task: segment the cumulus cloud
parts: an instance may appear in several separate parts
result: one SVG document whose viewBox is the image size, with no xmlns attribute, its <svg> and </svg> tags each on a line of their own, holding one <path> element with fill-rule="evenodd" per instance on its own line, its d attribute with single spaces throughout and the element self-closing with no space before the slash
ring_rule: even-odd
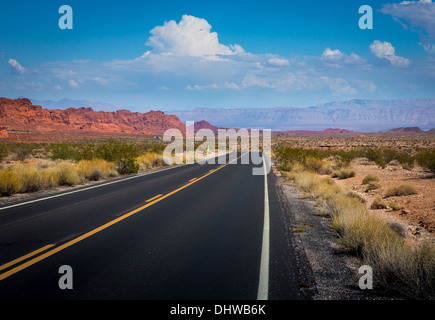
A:
<svg viewBox="0 0 435 320">
<path fill-rule="evenodd" d="M 266 65 L 267 66 L 280 67 L 285 66 L 289 66 L 289 64 L 290 64 L 288 60 L 283 58 L 271 58 L 267 60 Z"/>
<path fill-rule="evenodd" d="M 17 60 L 13 59 L 9 59 L 8 62 L 11 67 L 11 73 L 16 74 L 20 74 L 22 75 L 27 73 L 28 72 L 27 69 L 22 66 Z"/>
<path fill-rule="evenodd" d="M 157 26 L 150 31 L 152 35 L 145 44 L 149 46 L 153 47 L 153 53 L 160 53 L 185 56 L 190 56 L 199 57 L 221 55 L 231 55 L 244 52 L 243 48 L 239 45 L 233 45 L 230 47 L 220 43 L 216 32 L 211 32 L 212 27 L 205 19 L 199 18 L 189 15 L 183 15 L 181 20 L 178 24 L 173 20 L 165 22 L 163 26 Z"/>
<path fill-rule="evenodd" d="M 328 65 L 337 66 L 343 66 L 360 65 L 366 63 L 364 62 L 366 61 L 356 54 L 352 53 L 349 55 L 347 55 L 343 53 L 339 50 L 338 49 L 332 50 L 328 47 L 324 51 L 321 57 L 321 61 L 326 64 Z"/>
<path fill-rule="evenodd" d="M 422 44 L 429 52 L 435 43 L 435 4 L 430 0 L 422 0 L 420 1 L 404 1 L 398 4 L 393 4 L 389 3 L 384 5 L 380 11 L 385 14 L 389 14 L 405 28 L 419 33 Z"/>
<path fill-rule="evenodd" d="M 373 56 L 379 59 L 388 61 L 394 66 L 403 68 L 407 68 L 410 64 L 410 60 L 399 56 L 395 56 L 395 49 L 390 42 L 383 42 L 376 40 L 371 44 L 370 44 L 369 48 Z"/>
</svg>

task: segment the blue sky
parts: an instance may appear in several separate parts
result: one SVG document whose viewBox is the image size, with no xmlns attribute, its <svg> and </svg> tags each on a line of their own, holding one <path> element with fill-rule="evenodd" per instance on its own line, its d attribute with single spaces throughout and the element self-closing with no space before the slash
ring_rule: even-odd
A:
<svg viewBox="0 0 435 320">
<path fill-rule="evenodd" d="M 188 109 L 197 107 L 228 108 L 309 106 L 331 101 L 357 98 L 368 99 L 434 98 L 435 76 L 435 15 L 435 3 L 428 1 L 357 1 L 353 0 L 329 1 L 191 1 L 17 1 L 0 2 L 0 96 L 13 98 L 21 96 L 40 100 L 81 99 L 107 102 L 120 107 L 138 111 Z M 61 30 L 58 26 L 59 6 L 69 4 L 73 10 L 73 30 Z M 373 30 L 360 30 L 358 7 L 369 4 L 373 9 Z"/>
</svg>

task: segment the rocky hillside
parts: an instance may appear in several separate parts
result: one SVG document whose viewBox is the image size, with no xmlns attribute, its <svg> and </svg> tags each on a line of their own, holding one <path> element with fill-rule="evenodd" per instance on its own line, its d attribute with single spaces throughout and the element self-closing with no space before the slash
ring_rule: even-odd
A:
<svg viewBox="0 0 435 320">
<path fill-rule="evenodd" d="M 12 100 L 7 98 L 0 98 L 0 127 L 6 127 L 10 130 L 28 131 L 37 132 L 60 132 L 87 131 L 121 133 L 154 134 L 162 135 L 168 128 L 176 128 L 185 133 L 185 126 L 176 115 L 167 115 L 160 111 L 152 111 L 145 113 L 133 112 L 126 110 L 120 110 L 113 112 L 95 111 L 91 108 L 70 108 L 63 110 L 56 109 L 50 110 L 45 109 L 38 105 L 32 105 L 31 101 L 25 98 Z"/>
</svg>

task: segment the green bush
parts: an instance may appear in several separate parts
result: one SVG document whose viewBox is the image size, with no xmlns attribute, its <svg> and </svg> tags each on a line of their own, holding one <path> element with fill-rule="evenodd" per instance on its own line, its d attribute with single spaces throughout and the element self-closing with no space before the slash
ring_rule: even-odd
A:
<svg viewBox="0 0 435 320">
<path fill-rule="evenodd" d="M 414 157 L 418 164 L 423 167 L 429 170 L 434 174 L 435 174 L 435 149 L 433 148 L 428 150 L 422 151 L 418 153 Z"/>
<path fill-rule="evenodd" d="M 8 149 L 6 144 L 0 144 L 0 161 L 1 161 L 7 157 L 8 155 Z"/>
</svg>

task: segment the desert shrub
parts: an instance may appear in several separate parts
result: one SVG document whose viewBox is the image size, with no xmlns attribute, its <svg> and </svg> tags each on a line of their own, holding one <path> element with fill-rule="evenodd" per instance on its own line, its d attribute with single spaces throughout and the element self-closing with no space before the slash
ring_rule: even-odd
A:
<svg viewBox="0 0 435 320">
<path fill-rule="evenodd" d="M 35 147 L 35 145 L 34 144 L 26 143 L 19 143 L 13 146 L 13 150 L 15 154 L 16 159 L 20 161 L 23 161 L 29 157 L 32 153 Z"/>
<path fill-rule="evenodd" d="M 43 170 L 42 169 L 40 173 L 41 185 L 42 183 L 44 189 L 50 189 L 55 187 L 59 185 L 59 180 L 60 176 L 57 167 L 50 167 L 48 168 Z"/>
<path fill-rule="evenodd" d="M 136 160 L 140 153 L 140 151 L 138 147 L 130 143 L 109 139 L 109 141 L 103 144 L 99 145 L 96 151 L 97 157 L 116 164 L 116 169 L 119 174 L 123 174 L 136 173 L 139 171 L 139 165 Z"/>
<path fill-rule="evenodd" d="M 57 164 L 54 161 L 50 160 L 46 160 L 42 159 L 44 160 L 39 160 L 37 166 L 40 169 L 46 169 L 52 167 L 53 167 Z"/>
<path fill-rule="evenodd" d="M 43 188 L 43 183 L 40 176 L 41 176 L 39 171 L 35 168 L 31 167 L 27 165 L 18 165 L 20 166 L 16 166 L 11 170 L 14 170 L 20 178 L 22 186 L 20 192 L 26 193 L 27 192 L 34 192 L 39 190 Z"/>
<path fill-rule="evenodd" d="M 8 148 L 6 144 L 0 144 L 0 161 L 1 161 L 7 157 L 9 152 L 8 153 Z"/>
<path fill-rule="evenodd" d="M 7 168 L 1 169 L 0 172 L 0 194 L 4 196 L 9 196 L 14 194 L 20 192 L 22 187 L 22 183 L 20 178 L 18 174 L 12 168 L 8 167 Z"/>
<path fill-rule="evenodd" d="M 343 169 L 333 171 L 333 172 L 331 176 L 334 178 L 343 179 L 347 179 L 353 177 L 355 177 L 356 173 L 356 172 L 354 169 L 350 168 L 341 168 Z"/>
<path fill-rule="evenodd" d="M 403 206 L 394 202 L 393 203 L 389 203 L 389 207 L 394 211 L 397 211 L 403 209 Z"/>
<path fill-rule="evenodd" d="M 370 208 L 374 210 L 379 209 L 386 209 L 387 207 L 386 203 L 384 202 L 380 196 L 377 196 L 373 201 L 370 207 Z"/>
<path fill-rule="evenodd" d="M 328 162 L 311 156 L 307 156 L 305 160 L 305 166 L 306 170 L 315 172 L 323 175 L 326 174 L 331 174 L 332 172 L 332 165 Z"/>
<path fill-rule="evenodd" d="M 379 189 L 381 186 L 379 182 L 374 181 L 369 183 L 368 184 L 365 191 L 368 192 L 372 190 Z"/>
<path fill-rule="evenodd" d="M 126 174 L 137 173 L 139 170 L 139 165 L 135 160 L 131 159 L 122 159 L 117 161 L 117 167 L 116 169 L 119 174 Z"/>
<path fill-rule="evenodd" d="M 292 174 L 297 185 L 306 195 L 315 199 L 318 206 L 331 216 L 334 228 L 339 236 L 339 241 L 348 252 L 357 255 L 364 264 L 370 265 L 373 269 L 374 280 L 376 288 L 383 291 L 414 299 L 435 299 L 435 293 L 435 247 L 432 243 L 426 242 L 412 249 L 403 239 L 401 235 L 402 230 L 386 223 L 383 219 L 368 211 L 366 205 L 356 198 L 337 184 L 331 184 L 312 173 L 303 171 Z"/>
<path fill-rule="evenodd" d="M 377 287 L 387 293 L 395 294 L 412 299 L 418 299 L 431 300 L 435 298 L 435 246 L 427 240 L 415 248 L 406 245 L 403 241 L 395 240 L 382 243 L 379 245 L 371 247 L 364 255 L 364 262 L 373 268 L 373 277 Z M 398 238 L 401 238 L 395 231 Z"/>
<path fill-rule="evenodd" d="M 77 161 L 81 159 L 81 157 L 80 153 L 75 147 L 73 144 L 61 143 L 54 146 L 53 145 L 52 152 L 52 159 L 71 160 Z"/>
<path fill-rule="evenodd" d="M 82 160 L 77 163 L 77 172 L 79 176 L 83 179 L 81 180 L 97 181 L 104 178 L 111 176 L 116 175 L 114 171 L 113 164 L 101 159 L 94 159 L 92 160 Z"/>
<path fill-rule="evenodd" d="M 418 190 L 413 186 L 408 184 L 403 184 L 389 188 L 386 192 L 385 197 L 399 196 L 403 196 L 410 195 L 418 194 Z"/>
<path fill-rule="evenodd" d="M 362 184 L 364 184 L 362 185 L 367 184 L 371 182 L 379 182 L 379 177 L 376 177 L 378 176 L 371 174 L 369 174 L 363 179 Z"/>
<path fill-rule="evenodd" d="M 81 181 L 76 169 L 76 167 L 71 163 L 67 161 L 61 161 L 63 162 L 59 162 L 56 168 L 57 173 L 58 177 L 58 184 L 61 186 L 73 186 L 80 183 Z"/>
<path fill-rule="evenodd" d="M 429 170 L 434 174 L 435 174 L 435 149 L 433 148 L 428 150 L 422 151 L 418 153 L 414 157 L 419 165 Z"/>
<path fill-rule="evenodd" d="M 136 160 L 139 165 L 141 170 L 146 170 L 151 168 L 165 165 L 162 155 L 154 152 L 146 152 L 146 153 L 139 156 Z"/>
</svg>

